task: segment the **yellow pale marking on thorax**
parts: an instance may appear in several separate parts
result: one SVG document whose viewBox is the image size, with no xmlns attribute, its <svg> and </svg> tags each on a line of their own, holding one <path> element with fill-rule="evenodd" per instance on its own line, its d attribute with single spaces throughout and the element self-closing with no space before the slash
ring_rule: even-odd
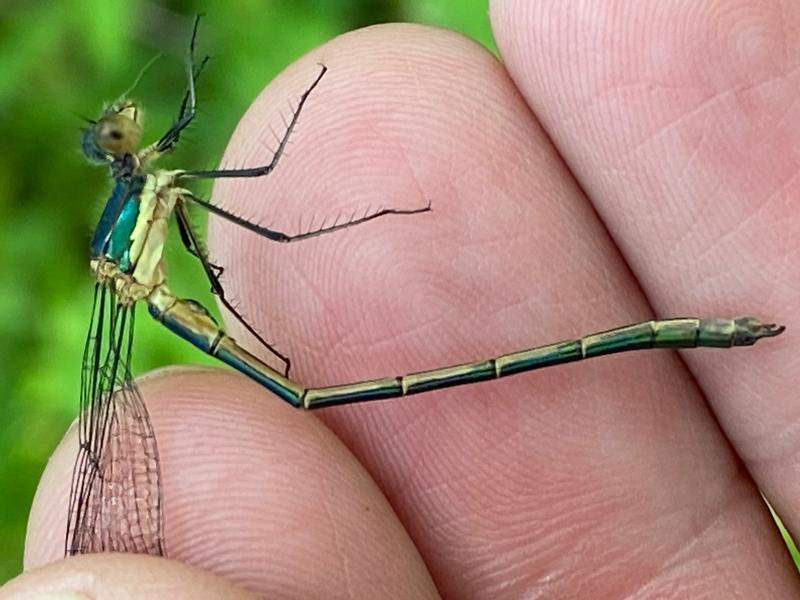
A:
<svg viewBox="0 0 800 600">
<path fill-rule="evenodd" d="M 168 231 L 168 222 L 176 203 L 183 192 L 180 188 L 173 187 L 176 171 L 157 171 L 148 175 L 140 197 L 139 214 L 131 236 L 131 260 L 135 265 L 132 276 L 135 281 L 151 289 L 163 283 L 165 278 L 163 260 L 163 253 Z"/>
<path fill-rule="evenodd" d="M 137 263 L 140 256 L 152 222 L 156 206 L 156 188 L 157 180 L 154 175 L 148 174 L 139 198 L 139 210 L 137 220 L 130 237 L 132 243 L 129 251 L 130 259 L 133 264 Z"/>
</svg>

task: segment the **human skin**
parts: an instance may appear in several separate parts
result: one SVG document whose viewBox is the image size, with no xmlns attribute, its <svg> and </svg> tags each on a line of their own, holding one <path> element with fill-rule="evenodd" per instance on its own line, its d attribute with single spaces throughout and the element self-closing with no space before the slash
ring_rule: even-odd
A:
<svg viewBox="0 0 800 600">
<path fill-rule="evenodd" d="M 293 359 L 293 377 L 309 386 L 345 382 L 477 359 L 657 316 L 732 316 L 750 313 L 788 325 L 786 334 L 750 349 L 646 352 L 604 358 L 474 386 L 310 415 L 292 409 L 241 376 L 219 370 L 169 369 L 140 382 L 159 439 L 165 500 L 166 542 L 170 557 L 224 578 L 262 597 L 630 598 L 793 598 L 800 589 L 796 571 L 757 490 L 762 489 L 791 531 L 797 531 L 800 480 L 797 476 L 800 364 L 795 358 L 800 309 L 800 146 L 794 125 L 800 119 L 800 5 L 788 2 L 626 2 L 553 3 L 509 0 L 490 4 L 494 32 L 504 63 L 457 34 L 410 25 L 381 26 L 344 35 L 300 59 L 267 87 L 241 122 L 222 161 L 231 165 L 263 163 L 281 112 L 315 78 L 321 61 L 331 69 L 310 99 L 281 166 L 269 178 L 220 182 L 213 200 L 249 218 L 287 230 L 369 207 L 415 208 L 432 200 L 432 213 L 389 218 L 293 245 L 274 244 L 212 219 L 209 243 L 213 261 L 226 266 L 226 286 L 256 327 Z M 48 565 L 9 584 L 27 592 L 54 581 L 92 592 L 99 581 L 123 597 L 137 572 L 151 582 L 174 581 L 175 561 L 119 556 L 111 569 L 105 557 L 82 557 Z M 64 505 L 75 440 L 61 445 L 41 483 L 29 528 L 26 567 L 58 559 L 63 547 Z M 187 592 L 212 593 L 205 579 L 184 576 Z M 228 318 L 229 330 L 251 349 L 254 343 Z"/>
</svg>

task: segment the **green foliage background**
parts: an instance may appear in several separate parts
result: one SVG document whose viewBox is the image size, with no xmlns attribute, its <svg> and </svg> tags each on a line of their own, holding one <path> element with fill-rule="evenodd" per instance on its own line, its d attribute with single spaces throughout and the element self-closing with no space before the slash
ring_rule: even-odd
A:
<svg viewBox="0 0 800 600">
<path fill-rule="evenodd" d="M 209 167 L 217 163 L 238 120 L 268 81 L 301 54 L 341 33 L 361 26 L 388 21 L 407 21 L 432 24 L 459 30 L 493 49 L 485 0 L 242 0 L 231 3 L 64 0 L 56 2 L 7 1 L 0 5 L 0 270 L 0 389 L 3 393 L 0 414 L 0 583 L 20 572 L 26 521 L 36 484 L 49 455 L 76 415 L 81 354 L 88 322 L 92 287 L 87 261 L 89 238 L 109 189 L 106 171 L 88 166 L 79 151 L 80 116 L 96 117 L 103 103 L 112 100 L 128 87 L 142 66 L 159 51 L 166 55 L 137 89 L 136 98 L 145 99 L 150 133 L 165 130 L 174 116 L 183 87 L 183 57 L 194 13 L 205 12 L 199 52 L 213 55 L 199 85 L 200 117 L 171 161 L 173 165 Z M 145 317 L 137 321 L 136 374 L 169 363 L 212 361 Z M 172 286 L 214 307 L 198 265 L 180 252 L 170 252 Z"/>
<path fill-rule="evenodd" d="M 348 30 L 378 22 L 407 21 L 434 24 L 456 29 L 491 46 L 486 0 L 244 0 L 226 3 L 77 0 L 42 2 L 20 0 L 0 3 L 0 274 L 0 389 L 3 393 L 0 413 L 0 583 L 21 571 L 26 521 L 37 482 L 52 450 L 76 415 L 81 354 L 89 318 L 92 282 L 88 267 L 88 241 L 109 190 L 106 170 L 88 166 L 79 150 L 79 116 L 96 117 L 104 102 L 112 101 L 127 88 L 144 64 L 158 52 L 166 53 L 135 91 L 147 110 L 147 133 L 159 132 L 170 124 L 183 91 L 183 57 L 194 13 L 204 12 L 199 51 L 213 56 L 199 84 L 200 115 L 169 164 L 202 168 L 216 165 L 237 122 L 266 83 L 301 54 Z M 145 317 L 137 320 L 136 373 L 171 363 L 210 361 L 203 355 Z M 177 245 L 170 257 L 172 285 L 213 307 L 202 273 L 193 261 L 183 259 Z"/>
</svg>

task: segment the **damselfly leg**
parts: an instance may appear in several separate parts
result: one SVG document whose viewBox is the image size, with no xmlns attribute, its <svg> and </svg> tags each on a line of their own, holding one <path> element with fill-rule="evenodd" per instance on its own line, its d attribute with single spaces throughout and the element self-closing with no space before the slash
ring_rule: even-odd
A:
<svg viewBox="0 0 800 600">
<path fill-rule="evenodd" d="M 226 297 L 225 290 L 220 281 L 224 268 L 209 261 L 207 253 L 192 225 L 186 207 L 182 204 L 177 204 L 175 211 L 179 232 L 184 247 L 199 260 L 210 284 L 212 293 L 216 296 L 223 305 L 259 342 L 264 347 L 281 361 L 284 365 L 284 375 L 288 375 L 291 365 L 289 357 L 283 354 L 268 342 L 264 338 L 239 312 L 230 300 Z"/>
<path fill-rule="evenodd" d="M 156 149 L 159 154 L 171 151 L 178 142 L 181 133 L 192 121 L 196 115 L 196 81 L 210 57 L 206 55 L 195 70 L 194 57 L 195 46 L 198 30 L 200 15 L 196 15 L 194 23 L 190 43 L 187 51 L 186 64 L 187 86 L 178 114 L 174 123 L 170 128 L 159 140 L 156 144 Z"/>
<path fill-rule="evenodd" d="M 309 87 L 304 91 L 292 113 L 291 118 L 287 124 L 283 134 L 271 159 L 268 163 L 260 166 L 237 169 L 197 170 L 189 170 L 181 172 L 180 178 L 248 178 L 266 176 L 274 170 L 283 154 L 291 134 L 295 128 L 302 110 L 312 92 L 318 85 L 327 71 L 327 67 L 323 65 L 318 75 Z"/>
</svg>

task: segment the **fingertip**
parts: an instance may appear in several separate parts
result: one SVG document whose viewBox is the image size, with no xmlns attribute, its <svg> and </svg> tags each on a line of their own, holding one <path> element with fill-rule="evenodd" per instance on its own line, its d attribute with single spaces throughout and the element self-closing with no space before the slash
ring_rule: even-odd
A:
<svg viewBox="0 0 800 600">
<path fill-rule="evenodd" d="M 144 600 L 149 598 L 194 599 L 198 600 L 224 598 L 233 600 L 237 599 L 256 598 L 253 594 L 220 577 L 177 561 L 141 555 L 113 553 L 78 556 L 52 562 L 39 568 L 26 571 L 0 588 L 0 599 L 63 600 L 123 600 L 129 598 Z"/>
<path fill-rule="evenodd" d="M 434 589 L 430 577 L 409 537 L 372 479 L 336 437 L 312 415 L 295 410 L 240 375 L 214 368 L 168 368 L 137 380 L 158 440 L 164 521 L 164 542 L 168 556 L 214 573 L 261 594 L 294 592 L 318 597 L 328 590 L 353 589 L 367 596 L 431 597 Z M 68 435 L 54 454 L 43 477 L 29 524 L 26 568 L 53 561 L 63 555 L 69 481 L 77 445 L 75 435 Z M 342 560 L 350 566 L 342 571 Z"/>
</svg>

